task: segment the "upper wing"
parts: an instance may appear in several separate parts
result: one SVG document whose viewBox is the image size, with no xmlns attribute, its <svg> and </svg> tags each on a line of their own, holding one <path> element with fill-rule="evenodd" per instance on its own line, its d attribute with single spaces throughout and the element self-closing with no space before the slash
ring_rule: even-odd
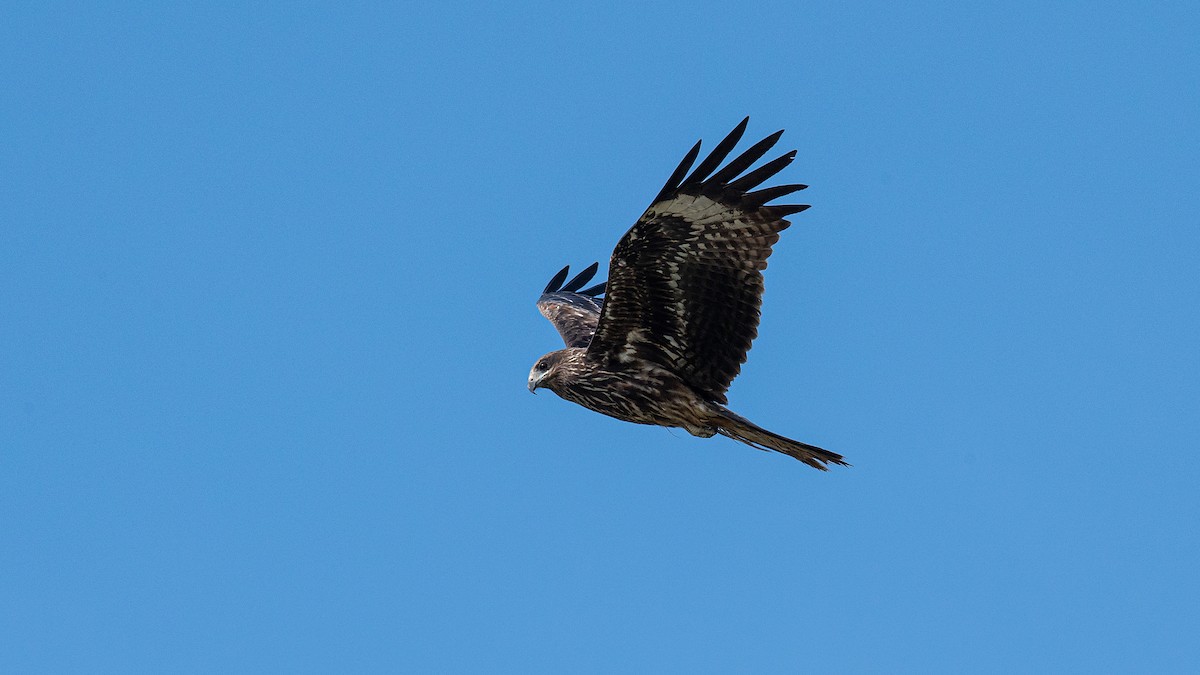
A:
<svg viewBox="0 0 1200 675">
<path fill-rule="evenodd" d="M 598 263 L 594 263 L 564 285 L 570 266 L 563 267 L 551 280 L 537 302 L 538 310 L 552 322 L 568 347 L 586 347 L 595 332 L 603 301 L 596 296 L 604 293 L 606 284 L 602 283 L 583 290 L 578 290 L 593 277 L 598 269 Z"/>
<path fill-rule="evenodd" d="M 807 205 L 766 205 L 770 200 L 803 189 L 805 185 L 784 185 L 750 192 L 788 165 L 797 154 L 793 150 L 741 176 L 777 142 L 783 131 L 772 134 L 717 170 L 744 133 L 749 118 L 744 119 L 685 179 L 701 148 L 698 142 L 680 163 L 650 207 L 616 245 L 610 264 L 608 290 L 596 333 L 589 346 L 589 356 L 625 360 L 643 358 L 667 367 L 712 401 L 726 403 L 725 391 L 738 373 L 758 329 L 765 263 L 780 233 L 791 224 L 783 217 L 807 209 Z"/>
</svg>

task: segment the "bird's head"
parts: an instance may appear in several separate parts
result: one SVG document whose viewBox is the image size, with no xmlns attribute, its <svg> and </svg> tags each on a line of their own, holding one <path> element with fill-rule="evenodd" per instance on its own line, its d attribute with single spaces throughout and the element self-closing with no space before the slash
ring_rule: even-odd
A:
<svg viewBox="0 0 1200 675">
<path fill-rule="evenodd" d="M 528 382 L 529 391 L 534 394 L 538 388 L 552 388 L 560 372 L 560 365 L 563 361 L 566 350 L 559 350 L 547 354 L 538 359 L 530 371 Z"/>
</svg>

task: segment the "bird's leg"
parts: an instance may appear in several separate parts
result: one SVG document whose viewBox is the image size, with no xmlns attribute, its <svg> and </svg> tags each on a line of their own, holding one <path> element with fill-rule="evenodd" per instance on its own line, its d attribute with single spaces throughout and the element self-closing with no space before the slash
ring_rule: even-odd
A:
<svg viewBox="0 0 1200 675">
<path fill-rule="evenodd" d="M 716 428 L 711 426 L 697 426 L 685 423 L 684 428 L 691 434 L 698 437 L 707 438 L 714 436 L 717 432 Z"/>
</svg>

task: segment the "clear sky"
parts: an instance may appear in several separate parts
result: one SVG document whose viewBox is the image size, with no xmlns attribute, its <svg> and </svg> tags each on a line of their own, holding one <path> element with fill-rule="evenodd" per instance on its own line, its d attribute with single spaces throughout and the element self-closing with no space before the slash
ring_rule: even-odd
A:
<svg viewBox="0 0 1200 675">
<path fill-rule="evenodd" d="M 0 21 L 0 672 L 1179 672 L 1200 663 L 1200 74 L 1195 3 L 606 3 L 590 6 L 520 2 L 449 6 L 347 3 L 5 3 Z M 786 127 L 782 147 L 800 154 L 779 180 L 813 185 L 771 260 L 760 337 L 730 394 L 731 408 L 775 431 L 843 453 L 854 466 L 826 473 L 725 440 L 621 423 L 525 388 L 529 366 L 560 343 L 532 302 L 559 267 L 604 261 L 694 140 L 717 141 L 746 114 L 755 138 Z"/>
</svg>

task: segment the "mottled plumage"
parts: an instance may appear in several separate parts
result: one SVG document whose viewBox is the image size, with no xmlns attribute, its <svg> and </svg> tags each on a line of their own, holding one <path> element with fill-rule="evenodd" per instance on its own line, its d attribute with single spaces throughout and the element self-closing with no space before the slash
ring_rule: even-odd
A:
<svg viewBox="0 0 1200 675">
<path fill-rule="evenodd" d="M 591 340 L 596 329 L 602 301 L 596 297 L 605 291 L 606 283 L 601 283 L 584 290 L 578 290 L 593 277 L 598 269 L 598 263 L 594 263 L 565 285 L 561 285 L 569 272 L 569 266 L 565 267 L 550 281 L 539 300 L 537 305 L 542 314 L 553 323 L 568 347 L 585 347 Z"/>
<path fill-rule="evenodd" d="M 747 172 L 779 139 L 783 131 L 770 135 L 721 167 L 746 130 L 747 117 L 692 171 L 701 143 L 691 149 L 637 223 L 620 239 L 610 259 L 608 283 L 580 290 L 598 271 L 595 263 L 564 285 L 570 268 L 563 268 L 550 282 L 537 303 L 540 311 L 553 323 L 568 347 L 540 358 L 529 375 L 529 390 L 544 388 L 592 410 L 630 422 L 682 428 L 697 436 L 725 435 L 758 448 L 779 451 L 823 470 L 828 463 L 845 464 L 840 455 L 768 432 L 725 408 L 726 390 L 737 375 L 757 334 L 763 288 L 762 271 L 780 232 L 791 224 L 784 217 L 809 207 L 805 205 L 767 205 L 772 200 L 807 187 L 798 184 L 756 189 L 789 164 L 795 156 L 794 150 Z"/>
</svg>

